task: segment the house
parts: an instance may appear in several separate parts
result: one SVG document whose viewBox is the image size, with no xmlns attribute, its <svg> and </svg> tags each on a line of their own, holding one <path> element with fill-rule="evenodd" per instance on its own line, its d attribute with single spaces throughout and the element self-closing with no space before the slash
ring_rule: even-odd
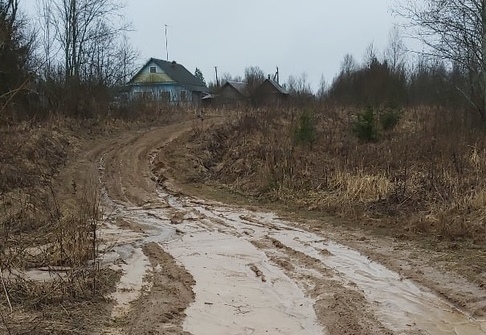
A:
<svg viewBox="0 0 486 335">
<path fill-rule="evenodd" d="M 128 83 L 130 99 L 147 98 L 154 99 L 174 105 L 185 105 L 200 106 L 203 94 L 209 93 L 209 90 L 203 81 L 196 77 L 183 66 L 174 61 L 170 62 L 158 59 L 151 58 L 132 79 Z"/>
<path fill-rule="evenodd" d="M 264 79 L 263 83 L 256 88 L 253 95 L 254 97 L 254 102 L 258 105 L 280 105 L 288 101 L 290 96 L 288 91 L 281 86 L 275 81 L 269 78 L 265 80 Z"/>
<path fill-rule="evenodd" d="M 224 85 L 219 89 L 216 100 L 217 104 L 224 105 L 242 105 L 247 103 L 249 99 L 249 95 L 246 88 L 246 83 L 244 82 L 230 81 L 226 81 Z"/>
</svg>

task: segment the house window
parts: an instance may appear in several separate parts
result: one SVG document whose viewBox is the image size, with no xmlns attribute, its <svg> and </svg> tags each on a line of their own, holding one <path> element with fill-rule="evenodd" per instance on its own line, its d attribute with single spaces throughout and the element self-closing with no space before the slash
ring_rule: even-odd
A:
<svg viewBox="0 0 486 335">
<path fill-rule="evenodd" d="M 155 66 L 151 66 L 150 69 L 150 73 L 156 73 L 156 67 Z"/>
<path fill-rule="evenodd" d="M 180 98 L 182 102 L 187 102 L 188 100 L 187 92 L 185 91 L 181 91 L 180 94 Z"/>
</svg>

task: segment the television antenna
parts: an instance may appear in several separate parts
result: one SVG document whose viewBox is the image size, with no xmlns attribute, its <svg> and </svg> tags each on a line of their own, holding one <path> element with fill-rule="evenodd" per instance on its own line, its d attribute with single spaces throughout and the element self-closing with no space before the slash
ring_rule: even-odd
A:
<svg viewBox="0 0 486 335">
<path fill-rule="evenodd" d="M 168 25 L 166 24 L 164 24 L 165 39 L 166 55 L 166 60 L 169 61 L 169 57 L 168 42 Z"/>
</svg>

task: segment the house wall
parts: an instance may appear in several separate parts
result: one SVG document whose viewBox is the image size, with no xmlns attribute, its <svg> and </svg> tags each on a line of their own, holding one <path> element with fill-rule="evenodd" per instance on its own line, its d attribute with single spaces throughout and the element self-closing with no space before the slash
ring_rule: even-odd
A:
<svg viewBox="0 0 486 335">
<path fill-rule="evenodd" d="M 142 84 L 153 83 L 174 83 L 174 81 L 158 66 L 155 62 L 151 61 L 138 73 L 132 81 L 133 84 L 137 84 L 144 83 Z M 156 67 L 156 73 L 150 73 L 150 67 Z"/>
<path fill-rule="evenodd" d="M 199 96 L 188 90 L 184 87 L 174 82 L 169 83 L 155 84 L 148 84 L 144 83 L 134 84 L 131 87 L 130 95 L 132 99 L 153 99 L 176 105 L 180 105 L 198 103 L 198 101 L 193 99 Z"/>
</svg>

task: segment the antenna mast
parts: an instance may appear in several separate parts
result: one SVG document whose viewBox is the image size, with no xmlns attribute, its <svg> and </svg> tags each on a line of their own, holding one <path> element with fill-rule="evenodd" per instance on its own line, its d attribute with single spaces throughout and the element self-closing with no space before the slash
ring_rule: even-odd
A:
<svg viewBox="0 0 486 335">
<path fill-rule="evenodd" d="M 274 79 L 274 80 L 278 85 L 279 83 L 279 69 L 277 65 L 276 70 L 276 72 L 273 79 Z"/>
<path fill-rule="evenodd" d="M 213 67 L 215 68 L 216 82 L 216 87 L 217 87 L 221 86 L 219 85 L 218 72 L 218 68 L 217 66 Z"/>
<path fill-rule="evenodd" d="M 168 26 L 167 24 L 163 25 L 165 26 L 165 39 L 166 55 L 166 60 L 169 61 L 169 57 L 168 44 Z"/>
</svg>

